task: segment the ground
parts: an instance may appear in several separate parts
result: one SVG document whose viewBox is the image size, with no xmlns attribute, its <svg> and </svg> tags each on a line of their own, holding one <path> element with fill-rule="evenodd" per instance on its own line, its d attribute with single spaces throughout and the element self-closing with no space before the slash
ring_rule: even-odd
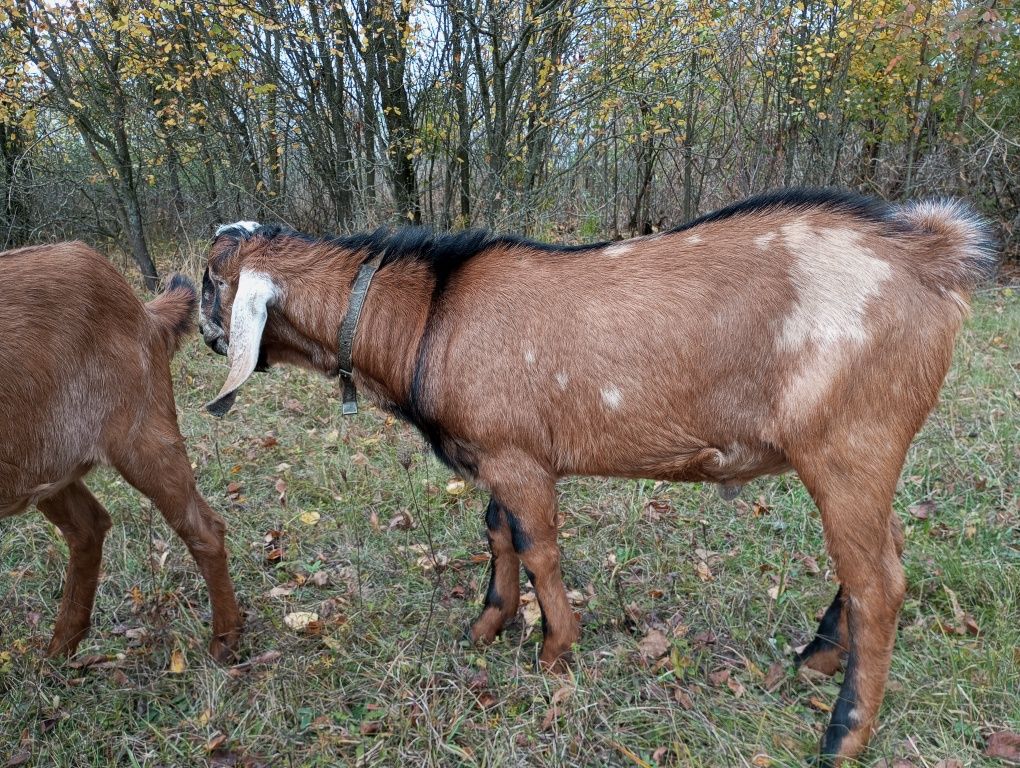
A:
<svg viewBox="0 0 1020 768">
<path fill-rule="evenodd" d="M 91 633 L 74 662 L 43 660 L 61 588 L 67 549 L 56 530 L 35 512 L 0 522 L 0 755 L 12 764 L 68 765 L 573 765 L 796 766 L 817 748 L 839 681 L 793 674 L 791 650 L 807 641 L 835 590 L 815 509 L 795 475 L 753 482 L 735 504 L 721 500 L 713 487 L 573 478 L 561 483 L 563 574 L 584 626 L 570 675 L 558 678 L 534 671 L 540 632 L 535 602 L 496 645 L 479 651 L 463 642 L 463 631 L 480 610 L 488 570 L 482 520 L 485 497 L 429 458 L 418 434 L 368 407 L 351 420 L 340 416 L 337 384 L 290 369 L 257 376 L 241 392 L 237 407 L 221 422 L 201 410 L 227 375 L 225 362 L 192 338 L 176 359 L 174 377 L 182 426 L 203 493 L 228 522 L 231 568 L 247 617 L 240 667 L 221 668 L 204 653 L 211 632 L 205 590 L 185 549 L 151 507 L 111 471 L 96 471 L 88 483 L 114 516 Z M 999 287 L 979 295 L 937 409 L 911 449 L 895 508 L 905 525 L 908 589 L 880 728 L 862 764 L 894 766 L 1003 766 L 983 753 L 990 733 L 1020 729 L 1020 290 Z"/>
</svg>

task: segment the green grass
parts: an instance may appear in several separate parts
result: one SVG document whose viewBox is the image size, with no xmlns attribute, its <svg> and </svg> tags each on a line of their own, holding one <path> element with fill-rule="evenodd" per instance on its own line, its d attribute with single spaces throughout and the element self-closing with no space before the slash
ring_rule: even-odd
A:
<svg viewBox="0 0 1020 768">
<path fill-rule="evenodd" d="M 200 409 L 226 376 L 226 364 L 193 339 L 176 359 L 175 376 L 182 425 L 203 493 L 228 521 L 231 567 L 247 617 L 243 658 L 279 651 L 277 660 L 231 671 L 215 665 L 203 651 L 210 634 L 205 590 L 184 548 L 150 506 L 111 471 L 97 471 L 88 482 L 113 515 L 92 632 L 78 653 L 109 656 L 107 665 L 82 669 L 42 659 L 57 605 L 67 548 L 37 512 L 0 522 L 0 756 L 27 755 L 31 765 L 443 765 L 798 765 L 817 746 L 838 682 L 797 678 L 789 669 L 791 649 L 807 640 L 834 591 L 816 512 L 796 476 L 759 480 L 744 490 L 744 504 L 726 504 L 708 487 L 582 478 L 561 483 L 565 582 L 578 594 L 584 630 L 569 679 L 537 674 L 533 668 L 540 632 L 521 622 L 484 652 L 462 643 L 462 631 L 478 613 L 487 581 L 480 492 L 448 493 L 449 472 L 428 456 L 416 432 L 367 408 L 355 419 L 341 419 L 336 384 L 289 369 L 254 378 L 227 419 L 219 423 Z M 999 288 L 981 295 L 961 340 L 939 407 L 913 445 L 895 506 L 905 523 L 908 590 L 880 729 L 863 764 L 903 758 L 920 767 L 957 757 L 967 766 L 1003 765 L 981 756 L 986 733 L 1020 727 L 1020 295 Z M 664 662 L 647 665 L 637 647 L 650 628 L 666 631 L 672 645 Z M 938 626 L 954 624 L 953 600 L 976 621 L 981 634 L 945 635 Z M 320 613 L 319 634 L 298 634 L 283 621 L 294 610 Z M 430 541 L 451 562 L 442 573 L 426 572 L 420 563 Z M 282 530 L 283 561 L 267 563 L 264 535 Z M 765 691 L 762 677 L 778 661 L 789 671 L 775 690 Z M 928 520 L 917 520 L 907 510 L 922 499 L 936 503 Z M 389 521 L 404 510 L 413 516 L 412 530 L 388 529 Z M 174 675 L 169 660 L 181 650 L 189 667 Z M 707 555 L 712 579 L 705 582 L 695 566 Z M 329 575 L 325 587 L 302 582 L 318 571 Z M 274 486 L 280 477 L 286 482 L 286 507 Z M 295 588 L 288 596 L 269 596 L 280 585 Z M 316 525 L 300 516 L 319 512 Z"/>
</svg>

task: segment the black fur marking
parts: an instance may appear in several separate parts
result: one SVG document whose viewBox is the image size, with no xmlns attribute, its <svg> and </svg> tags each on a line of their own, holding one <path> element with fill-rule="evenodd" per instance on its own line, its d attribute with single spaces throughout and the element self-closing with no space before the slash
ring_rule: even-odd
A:
<svg viewBox="0 0 1020 768">
<path fill-rule="evenodd" d="M 499 529 L 502 524 L 500 507 L 494 499 L 490 498 L 486 510 L 485 521 L 487 529 L 493 532 Z"/>
<path fill-rule="evenodd" d="M 512 543 L 515 552 L 520 553 L 524 552 L 531 547 L 531 541 L 516 515 L 508 509 L 503 508 L 503 516 L 510 530 Z"/>
<path fill-rule="evenodd" d="M 535 577 L 532 571 L 525 566 L 523 566 L 524 572 L 532 586 L 534 588 L 536 585 Z"/>
<path fill-rule="evenodd" d="M 671 234 L 682 232 L 702 224 L 720 221 L 735 217 L 768 211 L 780 208 L 798 210 L 822 209 L 842 213 L 875 223 L 883 224 L 900 232 L 908 228 L 894 218 L 895 207 L 878 199 L 841 190 L 820 188 L 790 188 L 777 190 L 752 197 L 704 215 L 670 230 Z"/>
<path fill-rule="evenodd" d="M 451 276 L 464 264 L 484 251 L 497 247 L 523 248 L 556 254 L 580 252 L 604 248 L 609 242 L 574 245 L 548 244 L 513 235 L 499 235 L 483 229 L 471 229 L 453 233 L 438 233 L 427 227 L 379 228 L 373 231 L 344 236 L 313 237 L 276 224 L 261 226 L 252 232 L 237 228 L 222 233 L 238 239 L 287 237 L 297 238 L 309 243 L 321 243 L 340 247 L 355 252 L 362 252 L 364 262 L 385 250 L 382 266 L 401 261 L 419 261 L 428 265 L 436 279 L 435 297 L 441 294 Z"/>
<path fill-rule="evenodd" d="M 493 607 L 499 609 L 503 609 L 503 601 L 501 596 L 498 591 L 496 572 L 496 556 L 492 546 L 491 536 L 489 542 L 490 551 L 492 554 L 490 568 L 490 578 L 485 598 L 485 607 Z"/>
<path fill-rule="evenodd" d="M 850 648 L 843 682 L 827 728 L 823 740 L 821 751 L 823 766 L 827 758 L 838 755 L 843 739 L 858 725 L 852 721 L 850 716 L 857 704 L 856 678 L 858 662 L 853 642 L 851 629 L 848 644 Z"/>
<path fill-rule="evenodd" d="M 547 635 L 548 630 L 546 614 L 542 605 L 541 599 L 539 599 L 539 604 L 542 623 L 543 638 Z M 525 566 L 524 567 L 524 571 L 532 586 L 532 587 L 537 589 L 535 577 L 532 571 Z"/>
<path fill-rule="evenodd" d="M 833 600 L 820 621 L 816 635 L 798 656 L 798 666 L 802 664 L 817 653 L 835 647 L 841 647 L 841 640 L 839 636 L 839 626 L 841 614 L 843 609 L 842 586 L 840 586 Z"/>
</svg>

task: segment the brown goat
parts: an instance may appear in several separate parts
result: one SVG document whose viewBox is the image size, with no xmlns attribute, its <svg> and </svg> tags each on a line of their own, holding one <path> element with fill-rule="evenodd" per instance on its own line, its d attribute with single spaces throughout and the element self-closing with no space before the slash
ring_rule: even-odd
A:
<svg viewBox="0 0 1020 768">
<path fill-rule="evenodd" d="M 253 369 L 290 362 L 337 376 L 339 331 L 360 266 L 384 254 L 367 296 L 353 348 L 354 380 L 379 404 L 416 424 L 445 463 L 491 492 L 486 518 L 493 569 L 483 612 L 471 629 L 475 641 L 491 641 L 518 609 L 520 563 L 536 591 L 546 623 L 541 662 L 556 668 L 580 635 L 560 577 L 555 481 L 572 474 L 719 482 L 727 490 L 760 475 L 795 469 L 817 503 L 841 589 L 800 662 L 831 673 L 846 656 L 846 677 L 821 747 L 825 763 L 839 763 L 861 751 L 871 734 L 883 695 L 905 583 L 900 558 L 903 540 L 891 504 L 907 448 L 936 401 L 966 309 L 967 292 L 994 269 L 995 257 L 986 226 L 955 202 L 894 206 L 837 192 L 793 190 L 744 201 L 664 234 L 611 244 L 561 248 L 475 232 L 438 236 L 416 229 L 335 239 L 315 239 L 248 221 L 222 228 L 214 240 L 204 280 L 201 321 L 206 343 L 231 360 L 228 380 L 209 410 L 223 412 Z"/>
<path fill-rule="evenodd" d="M 70 553 L 62 601 L 48 655 L 72 655 L 88 630 L 99 575 L 104 538 L 112 519 L 82 481 L 95 464 L 112 464 L 130 484 L 150 498 L 189 548 L 207 584 L 213 608 L 212 656 L 229 661 L 238 645 L 241 619 L 227 567 L 223 521 L 199 495 L 178 426 L 169 365 L 183 335 L 191 329 L 197 297 L 193 284 L 175 275 L 166 293 L 144 306 L 107 259 L 82 243 L 74 242 L 0 252 L 0 277 L 4 286 L 0 317 L 0 518 L 16 515 L 34 504 L 61 531 Z"/>
</svg>

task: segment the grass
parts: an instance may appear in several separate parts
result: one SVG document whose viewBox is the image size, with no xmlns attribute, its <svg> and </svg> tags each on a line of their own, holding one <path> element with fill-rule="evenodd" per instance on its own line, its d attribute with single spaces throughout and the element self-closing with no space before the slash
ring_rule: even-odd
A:
<svg viewBox="0 0 1020 768">
<path fill-rule="evenodd" d="M 451 475 L 427 455 L 418 434 L 366 407 L 355 419 L 340 417 L 337 384 L 292 370 L 277 370 L 250 382 L 231 415 L 219 423 L 201 411 L 226 375 L 225 363 L 192 339 L 175 361 L 180 419 L 203 493 L 228 521 L 233 575 L 248 617 L 242 656 L 259 662 L 230 670 L 215 665 L 203 651 L 210 634 L 205 589 L 184 549 L 149 504 L 110 471 L 96 471 L 89 484 L 114 515 L 91 634 L 78 653 L 100 663 L 86 668 L 42 659 L 58 602 L 67 549 L 54 529 L 35 513 L 0 522 L 0 754 L 33 765 L 576 765 L 793 766 L 817 746 L 838 681 L 797 677 L 789 670 L 792 648 L 806 641 L 834 591 L 815 509 L 795 476 L 759 480 L 745 490 L 743 503 L 725 504 L 710 487 L 582 478 L 560 484 L 565 580 L 583 617 L 583 636 L 568 679 L 535 673 L 539 634 L 530 611 L 493 646 L 481 652 L 462 643 L 462 631 L 479 612 L 487 578 L 480 492 L 448 485 Z M 937 409 L 911 449 L 895 508 L 905 523 L 908 588 L 881 726 L 862 764 L 932 766 L 949 757 L 969 766 L 1003 765 L 981 755 L 987 733 L 1020 727 L 1020 295 L 1002 287 L 979 297 Z M 638 644 L 653 629 L 665 633 L 670 647 L 661 661 L 645 662 Z M 291 630 L 284 617 L 302 610 L 320 614 L 310 633 Z M 980 634 L 943 632 L 959 623 L 961 612 L 974 620 Z M 786 666 L 772 691 L 763 679 L 777 662 Z M 934 502 L 925 521 L 909 511 L 922 500 Z M 441 573 L 429 567 L 432 551 L 449 561 Z M 414 521 L 410 529 L 389 523 L 406 511 Z"/>
</svg>

